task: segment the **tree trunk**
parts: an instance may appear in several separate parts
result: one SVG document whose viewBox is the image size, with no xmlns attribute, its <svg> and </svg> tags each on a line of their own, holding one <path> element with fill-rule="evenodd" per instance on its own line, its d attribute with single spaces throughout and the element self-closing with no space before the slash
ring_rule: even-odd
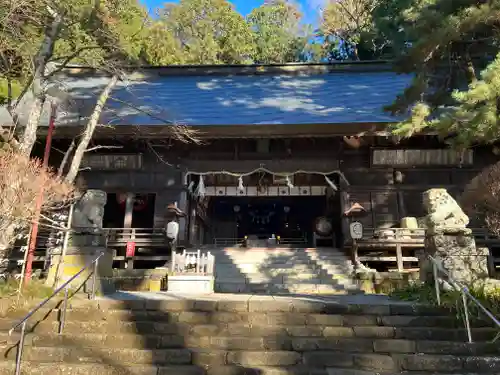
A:
<svg viewBox="0 0 500 375">
<path fill-rule="evenodd" d="M 22 153 L 29 156 L 36 141 L 37 130 L 40 119 L 42 114 L 45 101 L 45 95 L 41 94 L 40 96 L 35 96 L 31 105 L 30 111 L 27 123 L 22 136 L 20 144 L 19 149 Z"/>
<path fill-rule="evenodd" d="M 47 65 L 53 54 L 55 43 L 59 35 L 62 23 L 62 16 L 58 13 L 49 9 L 52 15 L 52 20 L 45 28 L 45 35 L 37 55 L 34 61 L 34 67 L 33 78 L 31 84 L 31 88 L 33 95 L 33 100 L 26 125 L 20 143 L 20 151 L 29 156 L 36 141 L 36 134 L 46 97 L 45 90 L 46 83 L 45 76 Z M 16 106 L 21 101 L 22 97 L 17 100 Z"/>
<path fill-rule="evenodd" d="M 105 104 L 111 92 L 118 80 L 118 76 L 114 75 L 110 80 L 107 85 L 101 93 L 91 116 L 75 151 L 72 161 L 65 179 L 66 182 L 73 183 L 79 171 L 81 162 L 91 140 L 94 132 L 98 124 L 99 119 Z"/>
<path fill-rule="evenodd" d="M 71 143 L 64 155 L 63 159 L 58 169 L 58 174 L 57 172 L 58 177 L 62 177 L 63 174 L 67 164 L 74 149 L 76 147 L 75 138 L 74 138 Z"/>
</svg>

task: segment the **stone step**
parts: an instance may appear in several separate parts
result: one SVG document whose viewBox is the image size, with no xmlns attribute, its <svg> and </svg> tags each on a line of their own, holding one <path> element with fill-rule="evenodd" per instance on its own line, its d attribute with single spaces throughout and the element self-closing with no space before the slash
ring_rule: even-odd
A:
<svg viewBox="0 0 500 375">
<path fill-rule="evenodd" d="M 298 278 L 287 276 L 266 277 L 262 275 L 248 275 L 246 276 L 233 276 L 229 277 L 225 276 L 216 276 L 215 281 L 217 283 L 235 283 L 258 284 L 270 284 L 272 289 L 272 285 L 287 285 L 292 288 L 302 285 L 306 285 L 310 286 L 317 285 L 324 285 L 356 288 L 356 284 L 345 278 L 337 277 L 330 277 L 312 278 Z"/>
<path fill-rule="evenodd" d="M 310 256 L 306 254 L 299 254 L 291 256 L 279 256 L 275 257 L 265 254 L 234 254 L 228 253 L 227 256 L 215 256 L 216 261 L 220 259 L 221 260 L 226 260 L 230 259 L 234 261 L 251 262 L 259 262 L 264 261 L 271 262 L 277 264 L 284 264 L 288 261 L 303 262 L 309 262 L 309 263 L 318 261 L 341 262 L 349 262 L 349 258 L 343 255 L 317 256 Z"/>
<path fill-rule="evenodd" d="M 308 366 L 272 367 L 247 368 L 243 366 L 207 366 L 203 368 L 196 366 L 126 366 L 103 364 L 44 364 L 29 362 L 24 362 L 22 368 L 22 375 L 85 375 L 89 374 L 96 375 L 430 375 L 429 373 L 419 372 L 389 372 L 372 371 L 343 368 L 312 368 Z M 11 360 L 0 364 L 0 375 L 12 375 L 14 372 L 14 364 Z M 464 372 L 452 373 L 447 372 L 446 375 L 464 375 Z M 467 375 L 476 375 L 476 374 L 468 372 Z"/>
<path fill-rule="evenodd" d="M 287 331 L 287 335 L 277 336 L 250 337 L 233 335 L 225 336 L 215 332 L 205 336 L 176 334 L 168 335 L 152 334 L 148 335 L 134 334 L 113 334 L 93 333 L 77 335 L 51 333 L 39 334 L 30 333 L 25 336 L 25 346 L 45 348 L 60 347 L 77 349 L 82 348 L 128 349 L 151 350 L 174 349 L 205 349 L 224 350 L 229 348 L 233 350 L 291 350 L 299 352 L 322 350 L 333 350 L 341 352 L 378 353 L 390 353 L 395 354 L 408 353 L 466 355 L 484 356 L 500 354 L 500 347 L 497 343 L 481 342 L 470 343 L 466 342 L 427 340 L 356 338 L 342 337 L 338 338 L 321 336 L 321 330 L 306 329 L 297 327 L 290 327 Z M 6 353 L 8 349 L 16 345 L 19 339 L 19 335 L 8 336 L 0 334 L 1 352 Z M 203 327 L 210 333 L 209 327 Z"/>
<path fill-rule="evenodd" d="M 355 314 L 326 314 L 279 312 L 263 312 L 259 311 L 247 312 L 215 311 L 211 312 L 203 311 L 176 311 L 134 310 L 101 310 L 67 309 L 65 319 L 73 324 L 91 325 L 93 323 L 105 324 L 152 323 L 179 323 L 196 324 L 235 323 L 261 325 L 266 322 L 276 325 L 284 324 L 317 326 L 321 325 L 350 327 L 369 326 L 392 327 L 426 327 L 439 329 L 444 328 L 462 328 L 462 323 L 452 317 L 442 316 L 383 315 Z M 42 311 L 39 316 L 33 316 L 31 323 L 50 324 L 57 321 L 60 315 L 58 310 Z M 7 329 L 24 313 L 18 312 L 11 312 L 5 317 L 0 319 L 0 329 Z M 471 322 L 477 328 L 488 328 L 488 322 Z"/>
<path fill-rule="evenodd" d="M 239 366 L 253 368 L 276 366 L 282 367 L 306 365 L 315 368 L 324 368 L 333 367 L 369 371 L 375 371 L 388 373 L 399 373 L 403 371 L 418 371 L 446 373 L 461 373 L 479 372 L 483 374 L 498 374 L 500 370 L 500 356 L 471 356 L 404 354 L 393 355 L 370 353 L 351 353 L 326 350 L 305 352 L 285 351 L 207 350 L 170 349 L 153 351 L 148 350 L 114 349 L 58 348 L 43 348 L 27 347 L 22 356 L 25 360 L 37 365 L 44 363 L 57 364 L 66 361 L 65 365 L 72 364 L 98 364 L 109 363 L 119 368 L 126 369 L 133 366 L 142 365 L 156 367 L 161 366 L 188 366 L 192 365 L 202 368 L 206 366 Z"/>
<path fill-rule="evenodd" d="M 272 280 L 272 282 L 262 282 L 263 280 L 250 280 L 235 279 L 222 282 L 216 279 L 215 288 L 216 293 L 253 293 L 269 295 L 289 295 L 293 294 L 312 295 L 346 295 L 350 292 L 360 293 L 359 288 L 353 285 L 343 285 L 340 283 L 333 282 L 318 284 L 310 283 L 303 281 L 298 281 L 295 283 L 280 284 Z"/>
<path fill-rule="evenodd" d="M 120 375 L 213 375 L 217 373 L 208 373 L 201 367 L 192 365 L 182 366 L 171 366 L 129 365 L 126 366 L 109 361 L 108 363 L 99 364 L 93 363 L 45 363 L 22 361 L 21 375 Z M 15 365 L 14 361 L 4 361 L 0 363 L 0 375 L 10 375 L 14 374 Z"/>
<path fill-rule="evenodd" d="M 323 281 L 341 280 L 346 281 L 351 281 L 350 277 L 344 274 L 339 273 L 331 274 L 327 273 L 324 269 L 317 272 L 277 272 L 276 270 L 272 270 L 259 272 L 238 273 L 234 270 L 227 272 L 218 270 L 216 274 L 216 279 L 228 279 L 234 277 L 240 278 L 243 277 L 252 280 L 260 278 L 268 281 L 273 280 L 277 282 L 280 280 L 288 283 L 291 280 L 304 280 L 302 281 L 310 280 L 319 283 Z"/>
<path fill-rule="evenodd" d="M 212 313 L 221 312 L 244 313 L 248 312 L 271 313 L 280 312 L 284 313 L 354 315 L 396 316 L 400 319 L 419 319 L 423 316 L 429 316 L 439 318 L 454 319 L 447 308 L 417 304 L 408 302 L 393 301 L 384 298 L 380 303 L 374 302 L 367 304 L 348 303 L 340 300 L 303 299 L 299 298 L 243 295 L 214 299 L 209 296 L 189 299 L 139 299 L 122 300 L 102 298 L 91 301 L 86 299 L 77 300 L 71 299 L 68 303 L 68 315 L 72 312 L 84 317 L 90 314 L 99 313 L 103 315 L 108 313 L 139 314 L 137 313 L 150 314 L 181 312 L 208 312 Z M 21 317 L 27 313 L 27 309 L 4 310 L 0 316 L 16 316 Z M 50 310 L 42 308 L 37 314 L 43 315 Z M 53 312 L 58 312 L 54 308 Z"/>
<path fill-rule="evenodd" d="M 294 267 L 285 267 L 282 265 L 275 266 L 261 265 L 247 265 L 237 264 L 239 265 L 227 264 L 223 265 L 219 264 L 215 267 L 216 274 L 256 274 L 279 275 L 292 274 L 290 275 L 311 274 L 330 274 L 349 275 L 349 268 L 337 265 L 317 266 L 319 265 L 307 266 L 298 265 Z"/>
<path fill-rule="evenodd" d="M 103 321 L 79 321 L 67 321 L 64 328 L 65 334 L 89 334 L 103 332 L 111 334 L 162 334 L 166 335 L 189 334 L 193 336 L 206 336 L 208 332 L 215 332 L 220 335 L 235 335 L 252 337 L 277 336 L 289 336 L 293 329 L 301 331 L 321 332 L 322 337 L 333 338 L 373 338 L 414 340 L 465 341 L 467 336 L 465 329 L 455 328 L 415 327 L 401 327 L 369 325 L 369 321 L 360 320 L 347 322 L 343 327 L 345 320 L 333 317 L 317 316 L 314 321 L 311 316 L 306 326 L 303 321 L 296 321 L 277 316 L 260 317 L 251 323 L 220 319 L 206 319 L 196 322 L 198 318 L 186 316 L 179 322 L 161 322 L 145 321 L 141 322 Z M 33 331 L 38 334 L 57 332 L 58 322 L 54 321 L 44 321 L 29 327 L 29 332 Z M 472 333 L 474 340 L 478 342 L 492 340 L 498 332 L 492 328 L 474 328 Z M 12 325 L 12 321 L 1 320 L 0 325 L 0 330 L 7 331 Z"/>
</svg>

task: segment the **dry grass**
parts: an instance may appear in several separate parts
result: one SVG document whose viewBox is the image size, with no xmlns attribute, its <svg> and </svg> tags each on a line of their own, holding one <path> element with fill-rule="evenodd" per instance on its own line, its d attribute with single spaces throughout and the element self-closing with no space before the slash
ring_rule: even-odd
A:
<svg viewBox="0 0 500 375">
<path fill-rule="evenodd" d="M 7 281 L 0 281 L 0 315 L 4 314 L 9 311 L 15 309 L 28 309 L 35 306 L 41 301 L 50 296 L 54 290 L 46 285 L 41 281 L 37 280 L 33 280 L 27 285 L 22 288 L 21 293 L 18 294 L 19 286 L 19 280 L 8 279 Z"/>
</svg>

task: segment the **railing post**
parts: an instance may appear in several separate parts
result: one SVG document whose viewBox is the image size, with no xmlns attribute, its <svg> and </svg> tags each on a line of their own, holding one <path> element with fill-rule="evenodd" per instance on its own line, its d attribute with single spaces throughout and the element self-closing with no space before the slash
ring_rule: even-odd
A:
<svg viewBox="0 0 500 375">
<path fill-rule="evenodd" d="M 437 302 L 439 306 L 441 305 L 440 290 L 438 276 L 437 266 L 434 260 L 431 258 L 432 267 L 433 271 L 433 274 L 435 289 L 436 294 Z"/>
<path fill-rule="evenodd" d="M 137 237 L 136 228 L 130 228 L 130 232 L 129 241 L 135 242 Z M 127 269 L 133 269 L 134 267 L 134 258 L 132 257 L 127 260 Z"/>
<path fill-rule="evenodd" d="M 464 291 L 462 290 L 461 292 L 462 296 L 462 300 L 464 309 L 465 323 L 466 328 L 468 337 L 468 342 L 471 343 L 472 343 L 471 327 L 470 326 L 469 316 L 467 304 L 467 297 Z"/>
<path fill-rule="evenodd" d="M 24 344 L 25 335 L 26 327 L 27 322 L 26 321 L 22 323 L 21 334 L 20 340 L 18 344 L 18 347 L 16 355 L 16 360 L 15 375 L 20 375 L 21 373 L 21 365 L 22 355 Z"/>
<path fill-rule="evenodd" d="M 96 288 L 97 274 L 99 258 L 94 262 L 93 273 L 92 288 L 91 295 L 91 299 L 94 300 L 96 295 Z"/>
<path fill-rule="evenodd" d="M 63 307 L 61 313 L 58 332 L 59 335 L 62 334 L 64 327 L 65 323 L 67 306 L 69 290 L 69 286 L 68 284 L 65 288 L 63 304 Z"/>
</svg>

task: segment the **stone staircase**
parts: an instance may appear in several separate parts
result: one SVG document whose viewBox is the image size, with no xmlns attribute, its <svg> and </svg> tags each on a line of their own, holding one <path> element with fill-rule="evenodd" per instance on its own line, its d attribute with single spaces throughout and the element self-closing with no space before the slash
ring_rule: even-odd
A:
<svg viewBox="0 0 500 375">
<path fill-rule="evenodd" d="M 57 335 L 59 311 L 55 309 L 40 312 L 32 322 L 25 343 L 21 373 L 25 375 L 283 375 L 449 375 L 500 374 L 500 346 L 486 341 L 492 339 L 497 332 L 481 323 L 473 330 L 474 344 L 467 343 L 464 329 L 447 311 L 404 304 L 351 304 L 338 300 L 334 302 L 270 296 L 240 296 L 229 299 L 198 300 L 186 299 L 177 300 L 81 301 L 71 302 L 63 335 Z M 17 338 L 10 338 L 6 333 L 16 319 L 24 314 L 19 311 L 8 311 L 0 319 L 0 375 L 14 375 L 14 370 Z"/>
<path fill-rule="evenodd" d="M 225 293 L 248 293 L 321 294 L 344 294 L 359 291 L 351 277 L 351 265 L 349 259 L 339 250 L 331 248 L 278 248 L 274 249 L 264 248 L 224 248 L 212 250 L 215 257 L 215 291 Z"/>
</svg>

